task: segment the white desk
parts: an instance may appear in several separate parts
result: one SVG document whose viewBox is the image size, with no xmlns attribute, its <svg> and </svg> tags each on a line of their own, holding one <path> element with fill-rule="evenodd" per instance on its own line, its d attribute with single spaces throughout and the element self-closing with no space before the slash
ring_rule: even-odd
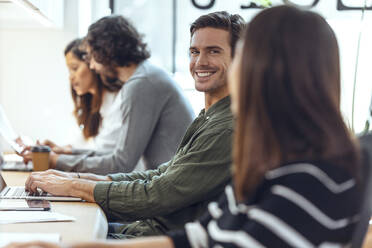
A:
<svg viewBox="0 0 372 248">
<path fill-rule="evenodd" d="M 97 204 L 82 202 L 51 202 L 51 210 L 66 215 L 75 217 L 77 221 L 71 222 L 58 222 L 15 224 L 0 225 L 0 231 L 5 232 L 52 233 L 59 233 L 63 242 L 85 241 L 89 241 L 106 238 L 107 232 L 107 221 L 103 212 Z M 11 186 L 23 185 L 29 174 L 25 172 L 1 172 L 7 184 Z"/>
</svg>

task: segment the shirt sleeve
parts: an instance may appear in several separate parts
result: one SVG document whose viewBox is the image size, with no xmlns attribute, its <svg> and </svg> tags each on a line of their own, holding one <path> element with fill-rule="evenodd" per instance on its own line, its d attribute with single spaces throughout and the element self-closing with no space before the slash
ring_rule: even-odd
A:
<svg viewBox="0 0 372 248">
<path fill-rule="evenodd" d="M 133 181 L 138 179 L 143 180 L 150 180 L 155 176 L 160 176 L 166 169 L 170 163 L 170 161 L 159 166 L 158 169 L 151 170 L 147 170 L 142 172 L 141 171 L 137 171 L 129 173 L 123 173 L 109 174 L 108 176 L 114 181 L 120 182 L 121 181 Z"/>
<path fill-rule="evenodd" d="M 131 81 L 129 86 L 124 89 L 121 96 L 123 101 L 121 108 L 123 116 L 122 128 L 118 144 L 113 152 L 108 154 L 102 154 L 97 151 L 86 152 L 78 155 L 60 155 L 57 161 L 56 168 L 61 170 L 68 171 L 90 172 L 98 174 L 105 174 L 119 172 L 131 172 L 136 165 L 141 155 L 143 154 L 155 128 L 163 107 L 169 97 L 149 81 L 142 83 Z M 135 80 L 145 80 L 142 77 Z"/>
<path fill-rule="evenodd" d="M 94 190 L 95 201 L 100 205 L 111 220 L 119 220 L 130 221 L 164 215 L 206 199 L 206 197 L 213 197 L 210 192 L 216 192 L 220 187 L 221 191 L 231 178 L 230 166 L 231 160 L 231 140 L 232 130 L 226 129 L 218 133 L 212 133 L 201 135 L 194 141 L 194 145 L 184 153 L 177 153 L 171 165 L 167 167 L 165 172 L 152 177 L 151 180 L 140 180 L 116 182 L 98 182 Z"/>
</svg>

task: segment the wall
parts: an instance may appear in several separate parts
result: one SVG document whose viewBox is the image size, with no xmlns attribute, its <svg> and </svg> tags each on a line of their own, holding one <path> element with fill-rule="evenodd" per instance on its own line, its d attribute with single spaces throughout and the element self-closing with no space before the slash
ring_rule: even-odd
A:
<svg viewBox="0 0 372 248">
<path fill-rule="evenodd" d="M 20 28 L 16 29 L 0 29 L 0 103 L 4 108 L 15 130 L 21 134 L 30 136 L 34 140 L 38 139 L 42 140 L 48 138 L 60 142 L 67 142 L 69 134 L 76 132 L 77 126 L 72 115 L 72 102 L 69 91 L 68 75 L 64 60 L 63 52 L 64 48 L 68 42 L 77 36 L 77 28 L 78 14 L 77 1 L 71 0 L 65 0 L 65 21 L 63 29 L 50 29 L 46 28 L 28 29 L 24 29 Z"/>
</svg>

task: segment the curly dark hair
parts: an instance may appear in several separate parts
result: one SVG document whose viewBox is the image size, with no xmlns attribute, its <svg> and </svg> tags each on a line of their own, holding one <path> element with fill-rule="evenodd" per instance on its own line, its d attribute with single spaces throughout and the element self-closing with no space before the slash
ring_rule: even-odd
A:
<svg viewBox="0 0 372 248">
<path fill-rule="evenodd" d="M 142 35 L 140 35 L 132 24 L 122 16 L 116 15 L 109 16 L 104 17 L 92 24 L 89 28 L 86 40 L 91 50 L 91 54 L 97 62 L 102 64 L 105 66 L 128 66 L 132 64 L 138 64 L 151 56 L 147 49 L 147 45 L 142 40 Z"/>
<path fill-rule="evenodd" d="M 99 75 L 92 71 L 97 83 L 97 93 L 95 94 L 87 93 L 81 96 L 79 96 L 72 86 L 72 84 L 70 88 L 71 94 L 74 104 L 74 110 L 73 112 L 79 126 L 82 127 L 82 130 L 84 138 L 87 139 L 91 137 L 95 137 L 98 133 L 102 122 L 102 117 L 99 112 L 102 104 L 103 94 L 103 90 L 105 89 L 110 92 L 114 92 L 119 91 L 121 87 L 116 85 L 112 85 L 105 83 Z M 83 48 L 83 39 L 75 39 L 69 43 L 66 47 L 64 51 L 65 56 L 70 52 L 78 59 L 83 62 L 85 62 L 84 58 L 87 52 Z"/>
<path fill-rule="evenodd" d="M 204 15 L 201 16 L 197 19 L 191 24 L 190 29 L 191 37 L 198 29 L 210 27 L 221 29 L 228 31 L 230 34 L 230 44 L 231 48 L 232 56 L 233 57 L 235 53 L 235 48 L 236 44 L 240 37 L 242 32 L 246 28 L 246 23 L 240 15 L 236 14 L 232 15 L 225 11 L 218 11 L 220 12 L 215 12 Z"/>
</svg>

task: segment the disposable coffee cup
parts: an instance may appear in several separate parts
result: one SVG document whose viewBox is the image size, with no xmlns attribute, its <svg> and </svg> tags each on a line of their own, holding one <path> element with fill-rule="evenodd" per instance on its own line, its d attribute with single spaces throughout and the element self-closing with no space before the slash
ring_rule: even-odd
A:
<svg viewBox="0 0 372 248">
<path fill-rule="evenodd" d="M 49 169 L 49 155 L 51 150 L 50 147 L 46 146 L 33 146 L 31 149 L 32 154 L 33 170 L 36 171 L 44 171 L 48 169 Z"/>
</svg>

